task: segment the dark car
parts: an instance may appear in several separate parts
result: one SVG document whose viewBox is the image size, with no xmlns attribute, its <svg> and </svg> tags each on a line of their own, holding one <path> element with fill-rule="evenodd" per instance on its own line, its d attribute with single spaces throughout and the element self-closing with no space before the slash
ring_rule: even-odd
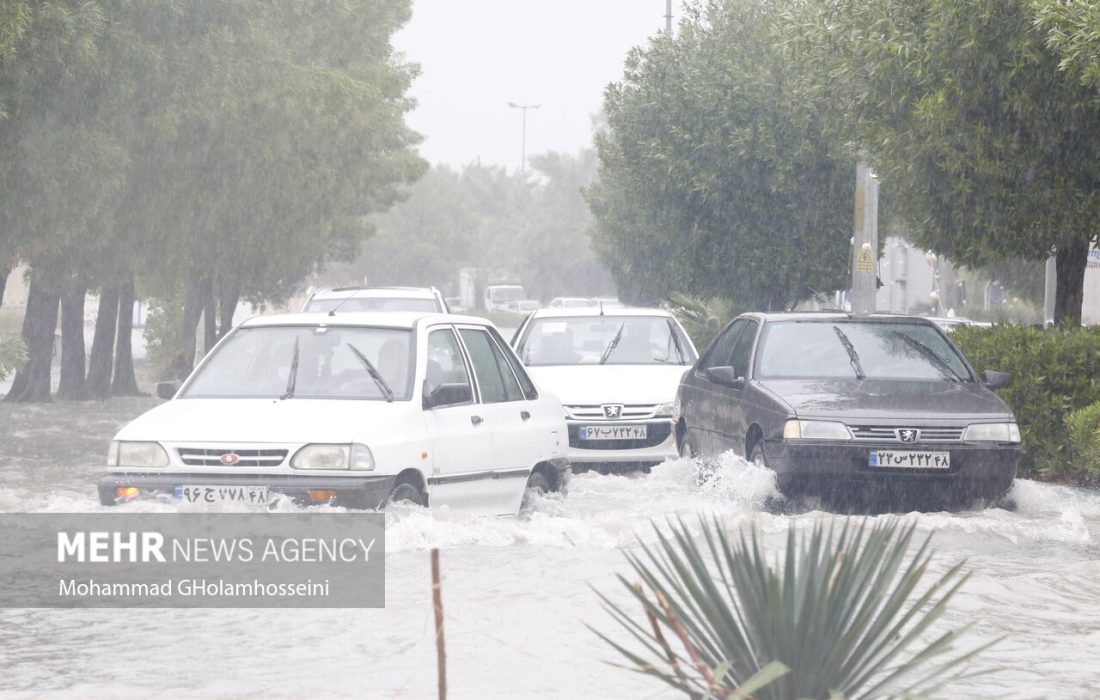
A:
<svg viewBox="0 0 1100 700">
<path fill-rule="evenodd" d="M 963 506 L 1002 499 L 1012 486 L 1020 456 L 1019 431 L 1011 410 L 990 389 L 1010 382 L 1006 373 L 987 372 L 983 381 L 941 329 L 926 319 L 902 316 L 854 316 L 843 314 L 751 314 L 737 316 L 714 340 L 682 380 L 677 396 L 676 437 L 681 456 L 709 456 L 729 450 L 775 472 L 779 490 L 787 497 L 816 496 L 834 505 L 865 505 L 899 499 L 904 507 L 933 508 Z"/>
</svg>

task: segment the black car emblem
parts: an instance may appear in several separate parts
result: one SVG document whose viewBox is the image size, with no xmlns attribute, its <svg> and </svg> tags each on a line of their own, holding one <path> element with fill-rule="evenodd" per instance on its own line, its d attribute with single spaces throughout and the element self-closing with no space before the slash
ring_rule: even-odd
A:
<svg viewBox="0 0 1100 700">
<path fill-rule="evenodd" d="M 621 416 L 624 406 L 620 404 L 604 404 L 602 408 L 606 417 L 609 419 L 616 419 Z"/>
<path fill-rule="evenodd" d="M 898 438 L 904 443 L 912 443 L 916 442 L 919 436 L 919 431 L 915 429 L 898 429 Z"/>
</svg>

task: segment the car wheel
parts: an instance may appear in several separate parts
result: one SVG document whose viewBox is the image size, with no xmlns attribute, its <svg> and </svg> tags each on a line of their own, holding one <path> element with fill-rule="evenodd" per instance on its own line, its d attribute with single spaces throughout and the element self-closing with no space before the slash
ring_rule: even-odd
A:
<svg viewBox="0 0 1100 700">
<path fill-rule="evenodd" d="M 541 496 L 549 493 L 553 490 L 546 476 L 540 471 L 534 471 L 530 475 L 525 488 L 525 491 L 521 505 L 521 510 L 529 508 L 533 496 Z"/>
<path fill-rule="evenodd" d="M 387 500 L 387 504 L 394 503 L 410 503 L 416 505 L 425 505 L 423 495 L 420 490 L 416 485 L 409 482 L 400 482 L 394 486 Z"/>
<path fill-rule="evenodd" d="M 754 445 L 750 454 L 749 461 L 755 466 L 764 468 L 768 468 L 763 442 L 758 440 Z"/>
<path fill-rule="evenodd" d="M 681 458 L 694 459 L 699 455 L 694 440 L 691 436 L 686 427 L 685 428 L 683 434 L 678 443 L 678 453 Z"/>
</svg>

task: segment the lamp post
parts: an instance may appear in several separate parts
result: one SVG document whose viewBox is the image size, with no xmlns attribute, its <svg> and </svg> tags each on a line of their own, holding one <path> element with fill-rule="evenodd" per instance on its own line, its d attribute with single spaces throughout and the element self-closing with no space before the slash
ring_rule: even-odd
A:
<svg viewBox="0 0 1100 700">
<path fill-rule="evenodd" d="M 522 131 L 521 154 L 521 174 L 525 174 L 525 159 L 526 137 L 526 116 L 527 110 L 540 108 L 541 104 L 522 105 L 511 102 L 507 102 L 510 108 L 519 109 L 522 111 Z"/>
</svg>

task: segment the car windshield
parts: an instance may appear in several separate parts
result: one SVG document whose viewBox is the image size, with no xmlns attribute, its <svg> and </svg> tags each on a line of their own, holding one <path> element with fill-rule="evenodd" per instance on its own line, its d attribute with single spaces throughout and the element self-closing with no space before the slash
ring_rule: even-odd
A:
<svg viewBox="0 0 1100 700">
<path fill-rule="evenodd" d="M 685 335 L 670 318 L 659 316 L 587 316 L 583 317 L 551 317 L 533 319 L 518 349 L 519 356 L 530 366 L 549 365 L 621 364 L 689 364 L 695 360 Z"/>
<path fill-rule="evenodd" d="M 508 286 L 504 287 L 492 287 L 489 291 L 491 299 L 496 302 L 506 302 L 523 300 L 525 297 L 523 288 L 518 286 Z"/>
<path fill-rule="evenodd" d="M 758 378 L 783 378 L 878 379 L 972 381 L 973 377 L 961 357 L 933 325 L 899 322 L 860 322 L 845 319 L 825 322 L 774 322 L 767 325 L 758 356 L 757 374 Z"/>
<path fill-rule="evenodd" d="M 441 309 L 435 299 L 391 297 L 375 297 L 354 297 L 313 299 L 308 302 L 304 310 L 306 312 L 326 312 L 339 308 L 340 311 L 352 312 L 371 311 L 428 312 L 437 312 Z"/>
<path fill-rule="evenodd" d="M 413 361 L 413 334 L 410 330 L 367 327 L 330 326 L 269 326 L 238 329 L 203 363 L 185 389 L 183 396 L 190 398 L 311 398 L 389 400 L 408 400 L 411 394 Z"/>
</svg>

